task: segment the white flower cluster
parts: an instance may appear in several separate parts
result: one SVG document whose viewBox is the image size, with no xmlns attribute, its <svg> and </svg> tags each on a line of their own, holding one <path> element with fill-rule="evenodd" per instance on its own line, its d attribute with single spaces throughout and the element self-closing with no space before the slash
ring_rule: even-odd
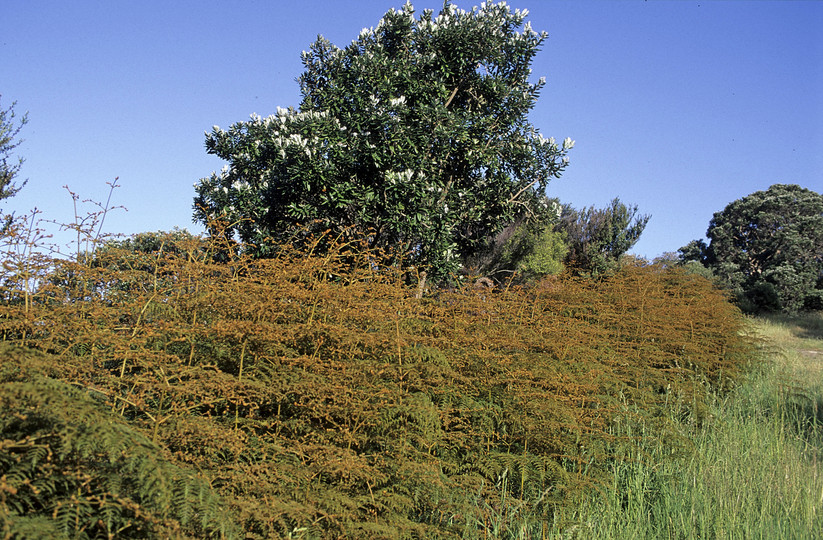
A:
<svg viewBox="0 0 823 540">
<path fill-rule="evenodd" d="M 421 30 L 427 30 L 433 32 L 442 27 L 446 28 L 457 24 L 460 17 L 464 17 L 468 14 L 465 10 L 459 9 L 453 4 L 449 4 L 446 9 L 446 11 L 441 13 L 433 20 L 425 19 L 421 19 L 418 24 L 418 28 Z"/>
<path fill-rule="evenodd" d="M 548 209 L 555 214 L 557 219 L 561 218 L 562 210 L 562 205 L 558 201 L 554 200 L 549 200 L 546 198 L 541 198 L 540 203 L 544 208 Z"/>
<path fill-rule="evenodd" d="M 399 172 L 390 171 L 385 174 L 386 181 L 392 185 L 409 183 L 412 179 L 417 173 L 410 169 L 406 169 L 405 171 Z"/>
<path fill-rule="evenodd" d="M 344 53 L 341 49 L 329 43 L 330 49 L 326 50 L 325 53 L 327 56 L 333 58 L 338 57 Z M 301 53 L 301 59 L 305 62 L 310 61 L 312 54 L 311 52 L 304 50 Z M 311 62 L 314 63 L 314 61 Z"/>
<path fill-rule="evenodd" d="M 546 138 L 540 133 L 536 133 L 534 138 L 539 146 L 545 146 L 547 145 L 551 147 L 556 147 L 556 142 L 554 137 Z"/>
<path fill-rule="evenodd" d="M 232 189 L 239 191 L 242 191 L 247 190 L 251 188 L 250 184 L 247 181 L 243 180 L 235 180 L 231 185 Z"/>
<path fill-rule="evenodd" d="M 294 147 L 305 153 L 307 157 L 313 157 L 314 149 L 320 146 L 320 138 L 316 136 L 307 139 L 300 134 L 292 131 L 291 126 L 322 119 L 329 120 L 342 132 L 346 132 L 346 127 L 340 124 L 339 120 L 330 116 L 327 111 L 314 111 L 298 112 L 293 109 L 285 109 L 278 107 L 276 114 L 263 118 L 256 114 L 252 114 L 250 123 L 270 129 L 268 142 L 278 148 L 281 158 L 286 158 L 286 148 Z M 259 140 L 254 143 L 259 146 Z"/>
<path fill-rule="evenodd" d="M 534 144 L 541 146 L 548 146 L 550 150 L 554 152 L 557 151 L 565 152 L 573 148 L 575 144 L 575 141 L 569 137 L 564 139 L 560 148 L 558 148 L 557 143 L 554 137 L 546 138 L 540 133 L 533 132 L 531 137 Z M 564 155 L 561 159 L 562 166 L 567 166 L 569 163 L 569 158 Z"/>
<path fill-rule="evenodd" d="M 211 192 L 219 195 L 220 193 L 227 194 L 229 191 L 226 185 L 229 174 L 229 169 L 228 165 L 224 165 L 219 173 L 212 173 L 211 177 L 207 180 L 203 179 L 202 183 L 211 186 Z"/>
<path fill-rule="evenodd" d="M 551 202 L 552 206 L 552 210 L 553 210 L 555 214 L 557 219 L 561 219 L 560 218 L 562 214 L 562 206 L 558 201 L 554 200 Z"/>
<path fill-rule="evenodd" d="M 258 125 L 270 126 L 279 124 L 284 125 L 290 123 L 294 123 L 328 118 L 329 115 L 327 111 L 314 111 L 298 112 L 293 109 L 285 109 L 277 106 L 276 114 L 263 118 L 254 112 L 250 117 L 251 123 Z"/>
</svg>

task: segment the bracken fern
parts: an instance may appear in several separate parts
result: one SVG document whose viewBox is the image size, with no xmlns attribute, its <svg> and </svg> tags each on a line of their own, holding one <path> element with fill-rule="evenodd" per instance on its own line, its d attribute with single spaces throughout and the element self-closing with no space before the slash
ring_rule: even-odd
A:
<svg viewBox="0 0 823 540">
<path fill-rule="evenodd" d="M 518 521 L 533 535 L 582 494 L 607 485 L 610 468 L 638 439 L 614 433 L 615 424 L 630 421 L 664 435 L 673 402 L 700 417 L 708 391 L 729 389 L 750 355 L 741 315 L 709 281 L 675 271 L 636 265 L 599 281 L 560 276 L 528 287 L 479 292 L 470 287 L 442 290 L 419 300 L 396 256 L 365 250 L 360 242 L 299 236 L 300 244 L 277 247 L 275 259 L 253 260 L 240 248 L 178 234 L 106 245 L 87 263 L 56 261 L 27 308 L 19 303 L 16 281 L 7 281 L 0 316 L 6 343 L 3 377 L 4 474 L 1 509 L 7 532 L 43 519 L 62 533 L 91 536 L 152 534 L 233 536 L 235 524 L 248 538 L 295 537 L 443 538 L 525 534 L 506 525 Z M 673 452 L 688 442 L 674 438 L 669 443 Z M 323 242 L 325 256 L 314 255 L 313 246 Z"/>
</svg>

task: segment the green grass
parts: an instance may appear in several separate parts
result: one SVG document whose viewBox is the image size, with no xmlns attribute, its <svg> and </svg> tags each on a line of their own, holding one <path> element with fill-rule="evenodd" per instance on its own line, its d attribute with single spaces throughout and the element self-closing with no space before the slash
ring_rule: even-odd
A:
<svg viewBox="0 0 823 540">
<path fill-rule="evenodd" d="M 667 440 L 644 438 L 641 425 L 615 427 L 615 435 L 641 438 L 642 444 L 614 466 L 610 484 L 596 494 L 582 500 L 576 508 L 559 512 L 551 532 L 521 534 L 522 538 L 684 539 L 697 538 L 784 539 L 823 538 L 823 353 L 823 316 L 816 314 L 803 317 L 775 317 L 752 320 L 753 329 L 763 340 L 763 358 L 754 366 L 751 374 L 738 388 L 723 399 L 715 398 L 704 418 L 687 417 L 672 423 L 676 433 L 693 441 L 691 452 L 674 460 Z"/>
</svg>

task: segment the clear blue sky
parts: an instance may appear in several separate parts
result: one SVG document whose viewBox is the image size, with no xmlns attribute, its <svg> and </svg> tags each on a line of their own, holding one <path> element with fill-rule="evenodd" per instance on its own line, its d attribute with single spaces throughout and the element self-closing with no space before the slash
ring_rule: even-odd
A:
<svg viewBox="0 0 823 540">
<path fill-rule="evenodd" d="M 548 193 L 577 207 L 604 206 L 615 196 L 653 216 L 634 252 L 650 258 L 704 236 L 710 217 L 731 201 L 776 183 L 794 183 L 823 193 L 823 1 L 561 1 L 511 0 L 510 6 L 529 9 L 532 27 L 550 34 L 533 65 L 534 77 L 546 76 L 548 83 L 530 120 L 547 136 L 576 139 L 567 173 L 550 184 Z M 300 53 L 320 34 L 343 47 L 402 0 L 200 1 L 74 1 L 6 0 L 0 8 L 3 30 L 0 40 L 0 107 L 17 100 L 17 113 L 30 112 L 19 153 L 26 159 L 21 175 L 30 182 L 4 209 L 25 212 L 37 205 L 48 219 L 70 222 L 74 212 L 64 184 L 85 198 L 106 199 L 108 181 L 121 178 L 114 202 L 128 207 L 107 217 L 108 232 L 133 233 L 182 227 L 198 233 L 203 229 L 191 223 L 192 184 L 224 164 L 204 150 L 204 132 L 216 124 L 224 128 L 255 113 L 265 116 L 299 102 Z M 442 1 L 415 2 L 415 9 L 440 8 Z M 474 3 L 457 1 L 458 8 L 470 9 Z"/>
</svg>

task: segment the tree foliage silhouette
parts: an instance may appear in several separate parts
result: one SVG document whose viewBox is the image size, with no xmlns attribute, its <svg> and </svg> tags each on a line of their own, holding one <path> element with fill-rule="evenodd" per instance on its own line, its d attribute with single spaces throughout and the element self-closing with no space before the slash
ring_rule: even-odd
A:
<svg viewBox="0 0 823 540">
<path fill-rule="evenodd" d="M 428 9 L 417 19 L 411 4 L 385 14 L 376 27 L 364 29 L 352 43 L 341 49 L 321 37 L 302 55 L 305 71 L 299 79 L 303 99 L 298 109 L 280 109 L 267 119 L 253 115 L 250 121 L 237 123 L 227 130 L 215 127 L 206 139 L 207 151 L 229 161 L 222 171 L 202 180 L 196 185 L 195 218 L 204 223 L 219 217 L 231 224 L 228 233 L 257 246 L 258 254 L 267 254 L 267 243 L 281 241 L 296 224 L 318 223 L 319 229 L 348 230 L 367 237 L 371 247 L 401 247 L 409 261 L 429 266 L 429 276 L 440 279 L 460 269 L 462 261 L 519 216 L 543 217 L 552 211 L 544 192 L 549 181 L 563 172 L 573 140 L 557 141 L 543 137 L 527 118 L 546 80 L 532 81 L 530 65 L 547 36 L 534 31 L 526 20 L 527 11 L 512 10 L 504 3 L 488 3 L 466 12 L 447 2 L 437 17 Z"/>
<path fill-rule="evenodd" d="M 564 234 L 568 247 L 566 259 L 567 264 L 578 272 L 594 276 L 609 274 L 617 269 L 621 257 L 638 241 L 650 218 L 650 215 L 638 215 L 638 206 L 628 206 L 615 197 L 607 207 L 599 209 L 592 206 L 581 211 L 576 210 L 570 206 L 565 206 L 559 222 L 554 228 Z"/>
<path fill-rule="evenodd" d="M 12 197 L 26 184 L 25 180 L 17 186 L 14 182 L 19 173 L 24 161 L 22 157 L 13 157 L 14 152 L 22 142 L 18 137 L 21 130 L 28 120 L 27 113 L 18 119 L 14 109 L 16 102 L 5 109 L 0 108 L 0 200 Z"/>
<path fill-rule="evenodd" d="M 776 184 L 763 191 L 758 191 L 731 203 L 713 216 L 706 234 L 709 240 L 708 244 L 701 240 L 694 241 L 679 250 L 682 260 L 697 260 L 712 270 L 725 286 L 734 292 L 743 307 L 750 310 L 775 310 L 792 312 L 804 309 L 823 309 L 823 195 L 797 185 Z"/>
</svg>

